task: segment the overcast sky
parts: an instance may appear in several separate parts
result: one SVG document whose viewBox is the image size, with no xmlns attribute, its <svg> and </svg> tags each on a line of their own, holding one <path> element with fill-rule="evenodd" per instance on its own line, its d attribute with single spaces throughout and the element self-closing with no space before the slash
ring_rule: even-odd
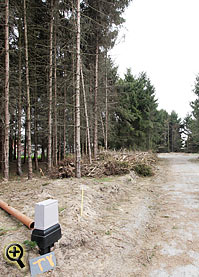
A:
<svg viewBox="0 0 199 277">
<path fill-rule="evenodd" d="M 119 67 L 119 71 L 121 78 L 126 71 L 126 68 L 131 68 L 133 74 L 137 75 L 140 72 L 145 71 L 150 79 L 156 90 L 156 94 L 160 108 L 166 109 L 169 113 L 174 109 L 182 119 L 191 110 L 189 103 L 196 98 L 193 92 L 192 93 L 196 76 L 199 72 L 199 0 L 134 0 L 126 11 L 124 15 L 126 22 L 120 33 L 120 37 L 117 44 L 111 52 L 112 58 Z M 121 39 L 123 34 L 125 34 L 125 39 Z"/>
</svg>

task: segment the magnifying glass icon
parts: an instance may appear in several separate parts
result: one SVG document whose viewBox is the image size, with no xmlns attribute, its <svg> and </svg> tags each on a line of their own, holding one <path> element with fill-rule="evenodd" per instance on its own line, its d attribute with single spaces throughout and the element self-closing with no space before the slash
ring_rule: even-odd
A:
<svg viewBox="0 0 199 277">
<path fill-rule="evenodd" d="M 12 243 L 14 244 L 10 244 L 6 249 L 6 256 L 8 259 L 9 260 L 13 262 L 17 262 L 20 267 L 20 268 L 24 268 L 25 266 L 26 265 L 22 262 L 21 258 L 22 259 L 24 251 L 21 245 L 17 243 Z"/>
</svg>

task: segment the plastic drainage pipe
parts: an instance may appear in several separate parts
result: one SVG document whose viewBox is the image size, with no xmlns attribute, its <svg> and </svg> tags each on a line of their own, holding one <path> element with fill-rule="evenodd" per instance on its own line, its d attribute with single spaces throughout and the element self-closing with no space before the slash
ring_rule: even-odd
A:
<svg viewBox="0 0 199 277">
<path fill-rule="evenodd" d="M 4 201 L 0 200 L 0 208 L 1 208 L 11 215 L 18 219 L 21 222 L 25 225 L 31 230 L 32 229 L 34 229 L 34 221 L 16 209 L 10 206 L 6 203 Z"/>
</svg>

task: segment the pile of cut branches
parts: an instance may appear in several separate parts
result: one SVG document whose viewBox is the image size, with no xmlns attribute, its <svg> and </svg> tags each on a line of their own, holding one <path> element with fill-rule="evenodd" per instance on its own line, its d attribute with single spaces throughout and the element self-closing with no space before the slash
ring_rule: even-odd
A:
<svg viewBox="0 0 199 277">
<path fill-rule="evenodd" d="M 149 176 L 153 174 L 153 169 L 155 164 L 157 160 L 157 156 L 151 152 L 143 152 L 121 151 L 104 151 L 100 152 L 96 160 L 89 164 L 87 159 L 83 157 L 81 168 L 82 176 L 91 177 L 98 177 L 116 175 L 123 175 L 129 173 L 130 171 L 134 171 L 138 174 L 144 176 Z M 75 176 L 75 161 L 73 156 L 70 156 L 62 161 L 56 169 L 55 167 L 51 173 L 51 177 L 58 178 L 66 178 Z"/>
<path fill-rule="evenodd" d="M 67 178 L 74 177 L 75 175 L 75 161 L 74 156 L 69 156 L 63 160 L 59 163 L 58 167 L 54 167 L 51 172 L 51 174 L 50 172 L 51 178 Z"/>
</svg>

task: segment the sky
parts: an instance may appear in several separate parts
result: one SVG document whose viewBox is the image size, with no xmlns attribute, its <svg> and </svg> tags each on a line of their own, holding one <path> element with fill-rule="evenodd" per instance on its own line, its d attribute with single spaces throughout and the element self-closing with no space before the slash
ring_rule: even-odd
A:
<svg viewBox="0 0 199 277">
<path fill-rule="evenodd" d="M 184 118 L 187 114 L 191 112 L 190 102 L 194 100 L 195 96 L 193 90 L 196 77 L 199 72 L 199 0 L 134 0 L 125 11 L 124 16 L 126 22 L 121 30 L 116 46 L 110 53 L 113 60 L 118 67 L 120 76 L 123 77 L 127 68 L 131 68 L 133 75 L 137 75 L 141 72 L 146 72 L 156 91 L 156 98 L 158 99 L 159 109 L 164 109 L 171 113 L 172 109 L 176 111 L 180 118 Z"/>
</svg>

